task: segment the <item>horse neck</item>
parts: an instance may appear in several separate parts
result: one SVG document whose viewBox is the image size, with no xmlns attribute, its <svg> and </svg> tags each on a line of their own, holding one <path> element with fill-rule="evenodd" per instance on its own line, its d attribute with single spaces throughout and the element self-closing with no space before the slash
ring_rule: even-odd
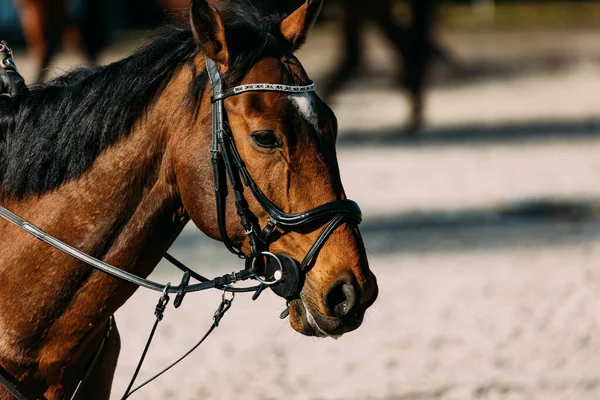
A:
<svg viewBox="0 0 600 400">
<path fill-rule="evenodd" d="M 103 152 L 88 171 L 77 179 L 67 182 L 52 192 L 18 201 L 4 200 L 4 205 L 57 238 L 87 253 L 114 265 L 145 277 L 152 271 L 189 219 L 182 206 L 174 184 L 175 180 L 169 154 L 169 118 L 175 118 L 175 114 L 164 111 L 170 96 L 163 94 L 131 133 Z M 5 223 L 0 223 L 0 245 L 4 250 L 0 255 L 0 281 L 4 288 L 23 288 L 23 282 L 32 282 L 25 297 L 20 290 L 4 290 L 0 300 L 0 331 L 15 333 L 0 337 L 0 363 L 7 368 L 7 363 L 38 363 L 40 359 L 50 360 L 53 370 L 60 361 L 73 357 L 86 338 L 101 327 L 103 322 L 136 291 L 133 286 L 88 268 L 81 263 Z M 176 83 L 177 79 L 164 91 L 168 93 Z"/>
</svg>

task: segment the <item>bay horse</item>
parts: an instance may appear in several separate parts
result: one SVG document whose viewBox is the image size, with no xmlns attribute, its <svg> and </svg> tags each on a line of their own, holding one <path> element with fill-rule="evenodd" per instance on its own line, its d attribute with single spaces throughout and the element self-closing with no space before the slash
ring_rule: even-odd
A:
<svg viewBox="0 0 600 400">
<path fill-rule="evenodd" d="M 260 15 L 248 2 L 222 4 L 216 9 L 204 0 L 191 1 L 191 29 L 172 29 L 128 58 L 107 66 L 76 70 L 49 83 L 31 87 L 28 95 L 0 98 L 0 204 L 60 240 L 92 256 L 142 277 L 148 276 L 190 219 L 209 238 L 227 240 L 246 255 L 251 252 L 250 233 L 269 223 L 269 214 L 255 194 L 246 196 L 250 230 L 240 227 L 239 198 L 226 197 L 223 233 L 219 226 L 211 157 L 212 133 L 211 93 L 215 89 L 208 79 L 207 65 L 223 77 L 225 87 L 260 84 L 302 86 L 311 83 L 294 53 L 302 44 L 321 7 L 322 0 L 309 0 L 289 15 Z M 103 274 L 0 219 L 0 370 L 28 398 L 62 399 L 70 396 L 103 338 L 111 316 L 136 291 L 136 286 Z M 299 213 L 346 199 L 338 167 L 335 148 L 337 125 L 333 112 L 313 92 L 249 91 L 216 101 L 227 115 L 228 140 L 235 143 L 239 169 L 243 165 L 267 198 L 287 213 Z M 364 245 L 357 225 L 349 221 L 336 227 L 313 257 L 299 296 L 290 300 L 290 326 L 302 334 L 312 336 L 337 336 L 360 327 L 366 310 L 377 298 L 377 280 L 369 268 Z M 303 258 L 321 236 L 320 223 L 315 222 L 293 230 L 271 225 L 272 240 L 268 251 L 287 254 L 296 261 Z M 120 348 L 118 332 L 115 326 L 84 389 L 84 399 L 108 399 Z M 0 388 L 0 400 L 12 397 Z"/>
</svg>

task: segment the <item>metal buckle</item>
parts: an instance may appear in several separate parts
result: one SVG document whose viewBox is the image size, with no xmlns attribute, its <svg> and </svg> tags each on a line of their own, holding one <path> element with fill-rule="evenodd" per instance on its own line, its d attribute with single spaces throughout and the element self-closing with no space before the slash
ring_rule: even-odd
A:
<svg viewBox="0 0 600 400">
<path fill-rule="evenodd" d="M 159 321 L 163 319 L 165 309 L 170 299 L 168 292 L 171 286 L 170 282 L 165 285 L 165 286 L 160 299 L 159 300 L 155 308 L 155 315 L 156 317 Z"/>
<path fill-rule="evenodd" d="M 226 298 L 227 290 L 232 286 L 228 285 L 224 287 L 222 295 L 222 300 L 220 304 L 215 312 L 213 317 L 214 323 L 214 327 L 218 327 L 220 322 L 225 314 L 230 308 L 235 297 L 235 292 L 231 292 L 232 297 L 228 299 Z"/>
<path fill-rule="evenodd" d="M 233 286 L 230 284 L 224 287 L 222 294 L 222 302 L 224 303 L 227 301 L 232 301 L 235 297 L 235 292 L 229 292 L 231 293 L 231 297 L 230 299 L 226 299 L 226 294 L 228 293 L 228 289 L 229 289 Z"/>
</svg>

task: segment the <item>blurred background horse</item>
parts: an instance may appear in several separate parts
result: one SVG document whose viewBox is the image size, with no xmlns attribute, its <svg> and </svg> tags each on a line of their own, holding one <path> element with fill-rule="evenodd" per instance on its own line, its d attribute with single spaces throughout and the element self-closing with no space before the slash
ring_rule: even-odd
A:
<svg viewBox="0 0 600 400">
<path fill-rule="evenodd" d="M 421 126 L 423 119 L 424 86 L 430 60 L 435 53 L 443 54 L 434 44 L 433 33 L 435 13 L 439 0 L 409 0 L 408 4 L 410 12 L 409 21 L 405 27 L 397 21 L 395 10 L 397 1 L 393 0 L 377 0 L 369 2 L 369 7 L 364 7 L 364 2 L 357 0 L 343 0 L 338 2 L 343 10 L 343 36 L 344 55 L 342 60 L 335 71 L 329 77 L 324 93 L 327 97 L 331 97 L 341 89 L 352 77 L 356 76 L 364 54 L 364 30 L 366 23 L 373 22 L 384 34 L 399 56 L 400 69 L 402 73 L 401 84 L 408 92 L 411 99 L 412 109 L 410 125 L 413 131 Z"/>
<path fill-rule="evenodd" d="M 90 64 L 95 65 L 99 53 L 107 43 L 108 33 L 108 27 L 106 15 L 106 2 L 94 0 L 85 0 L 81 12 L 80 18 L 76 19 L 69 8 L 66 0 L 15 0 L 18 9 L 23 31 L 29 50 L 37 60 L 39 67 L 38 80 L 43 80 L 46 76 L 48 66 L 59 50 L 63 41 L 80 44 Z"/>
<path fill-rule="evenodd" d="M 60 0 L 14 0 L 17 10 L 28 49 L 39 65 L 38 82 L 47 77 L 47 69 L 64 43 L 68 44 L 72 48 L 80 48 L 83 52 L 89 65 L 95 65 L 101 51 L 108 45 L 111 22 L 110 10 L 115 8 L 115 1 L 85 0 L 78 1 Z M 118 5 L 122 8 L 122 19 L 127 21 L 129 25 L 141 28 L 155 27 L 167 21 L 187 22 L 189 1 L 181 0 L 159 0 L 155 1 L 141 0 L 128 0 Z"/>
<path fill-rule="evenodd" d="M 411 104 L 410 131 L 420 128 L 423 122 L 424 90 L 429 63 L 436 54 L 447 60 L 445 53 L 434 43 L 433 34 L 436 10 L 440 0 L 412 0 L 404 1 L 409 11 L 407 24 L 400 23 L 395 12 L 397 0 L 378 0 L 371 2 L 369 7 L 362 7 L 358 0 L 340 0 L 329 3 L 341 10 L 341 19 L 344 54 L 341 62 L 326 80 L 323 93 L 329 99 L 343 89 L 344 84 L 357 76 L 363 55 L 364 29 L 367 22 L 372 22 L 385 34 L 398 56 L 398 68 L 402 76 L 397 82 L 409 93 Z M 79 3 L 66 0 L 15 0 L 28 47 L 39 65 L 38 82 L 47 77 L 47 69 L 63 43 L 82 49 L 89 64 L 95 65 L 99 54 L 108 43 L 110 26 L 108 11 L 111 1 L 83 0 Z M 156 26 L 166 21 L 186 23 L 188 4 L 187 0 L 128 0 L 123 5 L 126 20 L 132 25 L 139 27 Z M 269 7 L 262 12 L 288 12 L 302 3 L 297 0 L 261 2 L 261 7 Z"/>
</svg>

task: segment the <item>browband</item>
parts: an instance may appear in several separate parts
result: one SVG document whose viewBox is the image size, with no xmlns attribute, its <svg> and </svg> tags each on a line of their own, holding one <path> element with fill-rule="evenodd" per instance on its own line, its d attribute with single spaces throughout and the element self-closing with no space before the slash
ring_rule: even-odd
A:
<svg viewBox="0 0 600 400">
<path fill-rule="evenodd" d="M 241 85 L 221 92 L 216 94 L 211 97 L 211 102 L 214 103 L 232 96 L 247 92 L 275 92 L 298 93 L 315 92 L 316 84 L 312 80 L 310 84 L 303 86 L 294 86 L 279 84 L 269 84 L 265 83 Z"/>
</svg>

